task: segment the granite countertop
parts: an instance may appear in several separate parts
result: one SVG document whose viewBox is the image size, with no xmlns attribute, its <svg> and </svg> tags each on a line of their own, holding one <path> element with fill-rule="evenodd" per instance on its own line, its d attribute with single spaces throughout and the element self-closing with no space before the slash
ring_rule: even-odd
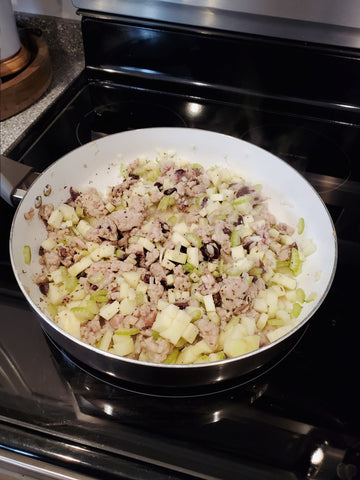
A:
<svg viewBox="0 0 360 480">
<path fill-rule="evenodd" d="M 84 69 L 84 60 L 80 21 L 60 18 L 34 15 L 26 15 L 17 13 L 15 14 L 18 27 L 24 27 L 41 29 L 43 35 L 48 45 L 51 64 L 53 73 L 51 83 L 46 92 L 41 96 L 39 100 L 22 112 L 1 122 L 0 123 L 1 136 L 0 139 L 0 148 L 1 154 L 6 154 L 7 151 L 18 138 L 23 135 L 32 123 L 45 111 L 76 77 Z"/>
</svg>

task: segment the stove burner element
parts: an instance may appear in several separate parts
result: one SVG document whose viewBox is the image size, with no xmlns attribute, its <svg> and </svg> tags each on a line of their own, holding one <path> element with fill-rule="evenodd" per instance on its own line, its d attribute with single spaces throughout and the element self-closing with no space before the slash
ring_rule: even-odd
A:
<svg viewBox="0 0 360 480">
<path fill-rule="evenodd" d="M 342 186 L 349 179 L 351 172 L 350 163 L 345 153 L 328 135 L 318 133 L 310 129 L 306 128 L 291 123 L 289 124 L 263 124 L 250 129 L 243 134 L 241 138 L 269 151 L 289 164 L 306 177 L 319 193 L 323 193 L 335 190 Z M 328 181 L 323 181 L 324 177 Z"/>
<path fill-rule="evenodd" d="M 147 397 L 168 398 L 190 398 L 214 396 L 223 394 L 225 392 L 236 392 L 246 387 L 251 389 L 253 396 L 260 393 L 254 391 L 254 383 L 263 385 L 268 375 L 294 351 L 308 329 L 308 325 L 306 325 L 296 333 L 296 337 L 292 346 L 286 351 L 281 353 L 274 359 L 255 370 L 249 373 L 233 379 L 221 381 L 215 384 L 205 385 L 200 385 L 192 387 L 183 387 L 180 385 L 176 387 L 166 387 L 137 384 L 130 381 L 122 380 L 118 379 L 103 372 L 98 371 L 75 358 L 70 354 L 66 352 L 51 338 L 47 336 L 49 346 L 54 356 L 57 360 L 57 364 L 75 391 L 80 384 L 80 391 L 101 391 L 106 398 L 110 389 L 114 389 L 114 392 L 127 392 L 133 394 Z M 92 386 L 91 389 L 84 387 L 90 382 Z M 113 392 L 111 396 L 116 395 Z"/>
<path fill-rule="evenodd" d="M 105 136 L 123 131 L 141 128 L 168 126 L 166 127 L 186 127 L 187 125 L 182 117 L 172 110 L 161 105 L 148 102 L 132 101 L 118 103 L 108 104 L 94 109 L 86 114 L 76 126 L 76 135 L 79 142 L 82 145 Z"/>
</svg>

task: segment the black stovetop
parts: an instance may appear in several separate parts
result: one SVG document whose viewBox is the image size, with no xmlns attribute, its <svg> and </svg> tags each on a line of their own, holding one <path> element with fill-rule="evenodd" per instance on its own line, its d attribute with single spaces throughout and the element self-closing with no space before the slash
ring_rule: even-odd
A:
<svg viewBox="0 0 360 480">
<path fill-rule="evenodd" d="M 349 80 L 335 91 L 327 85 L 321 97 L 319 77 L 314 84 L 319 91 L 315 100 L 309 86 L 291 85 L 280 91 L 262 78 L 267 88 L 250 90 L 254 68 L 248 48 L 260 55 L 301 50 L 300 60 L 307 55 L 314 66 L 319 55 L 331 65 L 331 56 L 355 69 L 357 52 L 342 52 L 248 36 L 225 35 L 148 24 L 132 26 L 129 21 L 90 19 L 83 19 L 84 38 L 92 37 L 86 45 L 87 68 L 54 105 L 7 154 L 41 171 L 65 153 L 93 139 L 122 130 L 155 126 L 177 126 L 206 129 L 229 134 L 256 144 L 278 155 L 299 170 L 315 187 L 325 202 L 335 223 L 339 244 L 339 262 L 333 285 L 325 301 L 288 355 L 267 366 L 254 377 L 248 377 L 214 387 L 172 391 L 145 389 L 129 384 L 110 382 L 76 363 L 44 336 L 34 313 L 30 310 L 17 287 L 9 265 L 8 240 L 13 210 L 4 203 L 0 204 L 3 226 L 0 249 L 0 439 L 2 448 L 70 468 L 75 472 L 92 474 L 98 478 L 205 479 L 356 479 L 360 474 L 360 424 L 357 368 L 360 364 L 357 273 L 360 269 L 360 163 L 357 158 L 360 147 L 360 101 L 347 90 Z M 201 50 L 203 41 L 228 43 L 229 49 L 237 45 L 247 53 L 244 85 L 236 89 L 236 79 L 225 85 L 219 72 L 194 82 L 194 65 L 181 77 L 185 54 L 180 50 L 190 35 L 195 53 Z M 161 44 L 178 50 L 178 71 L 164 63 L 161 55 L 152 65 L 146 53 L 149 41 L 161 51 Z M 104 23 L 109 22 L 109 28 L 101 38 L 107 46 L 115 28 L 118 43 L 102 60 L 89 46 Z M 131 66 L 126 61 L 130 46 L 134 46 Z M 180 40 L 172 45 L 169 39 L 174 37 Z M 215 63 L 222 56 L 215 52 Z M 278 69 L 282 63 L 276 55 Z"/>
</svg>

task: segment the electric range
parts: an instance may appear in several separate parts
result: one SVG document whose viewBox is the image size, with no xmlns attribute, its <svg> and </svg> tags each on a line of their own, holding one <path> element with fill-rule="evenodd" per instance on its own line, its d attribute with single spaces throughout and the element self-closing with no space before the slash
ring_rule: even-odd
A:
<svg viewBox="0 0 360 480">
<path fill-rule="evenodd" d="M 157 390 L 108 380 L 72 360 L 45 336 L 17 286 L 9 263 L 8 240 L 14 210 L 1 201 L 2 234 L 0 241 L 0 464 L 40 478 L 64 478 L 185 479 L 302 479 L 347 480 L 360 478 L 360 429 L 358 371 L 360 364 L 357 272 L 360 268 L 360 91 L 358 87 L 360 51 L 351 49 L 111 15 L 98 15 L 81 11 L 86 68 L 60 97 L 7 153 L 9 157 L 34 167 L 39 172 L 66 153 L 94 139 L 120 131 L 147 127 L 170 126 L 206 129 L 235 136 L 267 149 L 296 168 L 318 191 L 333 218 L 339 242 L 338 266 L 331 291 L 290 352 L 255 374 L 224 384 L 193 389 Z"/>
</svg>

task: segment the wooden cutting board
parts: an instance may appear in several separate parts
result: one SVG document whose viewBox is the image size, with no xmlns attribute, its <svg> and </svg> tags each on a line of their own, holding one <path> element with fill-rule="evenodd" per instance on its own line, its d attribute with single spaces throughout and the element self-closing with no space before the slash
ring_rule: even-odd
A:
<svg viewBox="0 0 360 480">
<path fill-rule="evenodd" d="M 0 121 L 4 120 L 22 111 L 37 101 L 50 85 L 52 74 L 51 64 L 49 56 L 48 46 L 42 35 L 36 35 L 28 32 L 25 47 L 23 43 L 21 50 L 13 58 L 0 63 L 0 74 L 1 78 L 0 91 Z"/>
</svg>

